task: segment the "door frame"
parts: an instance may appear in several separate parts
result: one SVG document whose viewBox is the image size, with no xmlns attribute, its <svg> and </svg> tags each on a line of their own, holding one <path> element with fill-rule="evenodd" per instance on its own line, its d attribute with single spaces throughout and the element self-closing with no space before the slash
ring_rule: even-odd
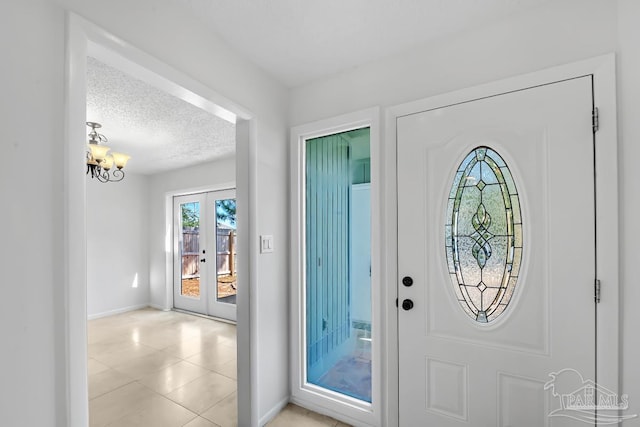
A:
<svg viewBox="0 0 640 427">
<path fill-rule="evenodd" d="M 77 14 L 67 10 L 66 15 L 65 101 L 64 174 L 65 211 L 64 216 L 64 297 L 66 304 L 64 316 L 65 341 L 61 350 L 65 359 L 65 372 L 60 373 L 66 388 L 66 418 L 70 427 L 83 427 L 89 424 L 87 360 L 86 253 L 86 178 L 85 174 L 86 108 L 86 58 L 88 54 L 108 63 L 118 65 L 181 99 L 197 104 L 211 113 L 236 118 L 236 163 L 245 166 L 236 171 L 236 199 L 239 206 L 238 227 L 242 229 L 237 248 L 246 259 L 238 271 L 246 285 L 237 298 L 238 372 L 238 422 L 243 425 L 258 425 L 258 393 L 252 386 L 251 378 L 256 378 L 257 336 L 251 334 L 251 319 L 255 317 L 256 306 L 248 304 L 257 287 L 257 245 L 249 239 L 257 227 L 257 216 L 254 212 L 257 205 L 256 183 L 257 157 L 256 119 L 253 113 L 182 72 L 159 60 Z M 171 277 L 173 268 L 170 261 L 166 273 Z"/>
<path fill-rule="evenodd" d="M 171 265 L 167 267 L 166 285 L 167 287 L 167 306 L 158 308 L 164 310 L 168 310 L 175 309 L 190 312 L 189 310 L 175 307 L 176 291 L 175 287 L 177 282 L 176 269 L 177 265 L 175 255 L 179 251 L 178 242 L 176 239 L 176 220 L 175 198 L 202 195 L 208 200 L 210 193 L 233 192 L 235 199 L 237 195 L 234 181 L 213 186 L 208 186 L 204 189 L 176 192 L 168 192 L 165 196 L 165 202 L 167 205 L 167 215 L 165 219 L 166 228 L 170 231 L 171 240 L 170 245 L 171 250 L 167 257 L 167 262 L 171 261 Z M 225 304 L 217 302 L 217 279 L 216 281 L 216 295 L 211 295 L 212 288 L 207 289 L 204 303 L 206 309 L 206 313 L 199 313 L 216 319 L 222 321 L 236 324 L 237 315 L 235 306 L 233 307 L 234 315 L 227 317 L 217 315 L 220 313 L 213 313 L 215 304 Z M 209 236 L 215 235 L 216 227 L 207 217 L 205 233 Z M 217 273 L 217 268 L 214 268 L 212 272 Z M 201 214 L 205 211 L 201 209 Z"/>
<path fill-rule="evenodd" d="M 615 54 L 609 54 L 473 87 L 455 91 L 391 107 L 386 112 L 385 123 L 386 127 L 384 153 L 385 200 L 383 216 L 387 221 L 383 238 L 386 243 L 386 274 L 384 278 L 390 286 L 385 287 L 385 300 L 395 302 L 398 294 L 397 187 L 397 118 L 425 111 L 573 78 L 593 75 L 594 106 L 600 109 L 599 130 L 595 135 L 596 181 L 596 224 L 597 253 L 596 270 L 602 285 L 602 298 L 597 307 L 596 330 L 597 345 L 596 352 L 596 376 L 598 383 L 619 394 L 619 324 L 618 211 L 617 124 L 615 66 Z M 385 316 L 387 320 L 385 332 L 388 337 L 387 362 L 388 372 L 398 371 L 399 363 L 398 325 L 398 309 L 385 304 L 389 311 Z M 399 425 L 399 389 L 398 376 L 388 375 L 386 379 L 388 394 L 398 399 L 389 399 L 387 421 L 390 427 Z M 613 175 L 607 171 L 616 171 Z"/>
</svg>

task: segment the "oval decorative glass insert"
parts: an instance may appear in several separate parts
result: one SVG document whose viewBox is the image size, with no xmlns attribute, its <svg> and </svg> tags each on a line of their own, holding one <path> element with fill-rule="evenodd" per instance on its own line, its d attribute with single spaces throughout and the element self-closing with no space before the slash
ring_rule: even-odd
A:
<svg viewBox="0 0 640 427">
<path fill-rule="evenodd" d="M 509 304 L 515 289 L 522 258 L 523 242 L 522 222 L 519 198 L 511 172 L 502 157 L 494 150 L 485 146 L 479 146 L 472 150 L 458 167 L 449 196 L 445 229 L 446 255 L 449 273 L 456 297 L 465 312 L 478 323 L 488 323 L 499 317 Z"/>
</svg>

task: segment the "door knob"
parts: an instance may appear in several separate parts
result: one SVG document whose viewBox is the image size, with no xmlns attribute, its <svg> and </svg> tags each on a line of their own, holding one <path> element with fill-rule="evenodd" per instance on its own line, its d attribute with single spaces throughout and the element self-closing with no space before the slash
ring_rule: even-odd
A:
<svg viewBox="0 0 640 427">
<path fill-rule="evenodd" d="M 409 299 L 405 299 L 402 303 L 402 308 L 407 311 L 412 309 L 414 306 L 414 305 L 413 301 Z"/>
<path fill-rule="evenodd" d="M 402 280 L 403 285 L 407 287 L 409 287 L 413 285 L 413 280 L 411 277 L 407 276 L 405 276 Z"/>
</svg>

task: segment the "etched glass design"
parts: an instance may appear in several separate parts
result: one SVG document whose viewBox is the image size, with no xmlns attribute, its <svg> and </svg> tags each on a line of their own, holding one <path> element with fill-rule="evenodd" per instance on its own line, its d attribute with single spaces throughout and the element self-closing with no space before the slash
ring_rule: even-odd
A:
<svg viewBox="0 0 640 427">
<path fill-rule="evenodd" d="M 448 199 L 445 229 L 445 245 L 448 270 L 455 292 L 456 298 L 467 315 L 480 323 L 488 323 L 499 317 L 507 307 L 514 293 L 522 260 L 523 242 L 522 220 L 519 197 L 513 177 L 506 163 L 496 151 L 486 146 L 480 146 L 471 151 L 458 167 Z"/>
</svg>

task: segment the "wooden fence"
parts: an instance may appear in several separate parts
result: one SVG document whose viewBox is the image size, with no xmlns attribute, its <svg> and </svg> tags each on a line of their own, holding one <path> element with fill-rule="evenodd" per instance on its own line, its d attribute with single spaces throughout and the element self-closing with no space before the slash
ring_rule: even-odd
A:
<svg viewBox="0 0 640 427">
<path fill-rule="evenodd" d="M 184 228 L 182 234 L 182 276 L 183 278 L 200 276 L 198 256 L 200 256 L 199 243 L 199 228 Z"/>
<path fill-rule="evenodd" d="M 219 276 L 224 275 L 231 275 L 235 276 L 237 269 L 236 241 L 237 237 L 235 230 L 231 229 L 218 228 L 216 237 L 217 241 L 217 273 Z M 199 257 L 202 255 L 205 259 L 207 254 L 201 254 L 199 242 L 199 229 L 183 229 L 182 238 L 182 278 L 197 277 L 200 275 L 199 266 Z"/>
</svg>

